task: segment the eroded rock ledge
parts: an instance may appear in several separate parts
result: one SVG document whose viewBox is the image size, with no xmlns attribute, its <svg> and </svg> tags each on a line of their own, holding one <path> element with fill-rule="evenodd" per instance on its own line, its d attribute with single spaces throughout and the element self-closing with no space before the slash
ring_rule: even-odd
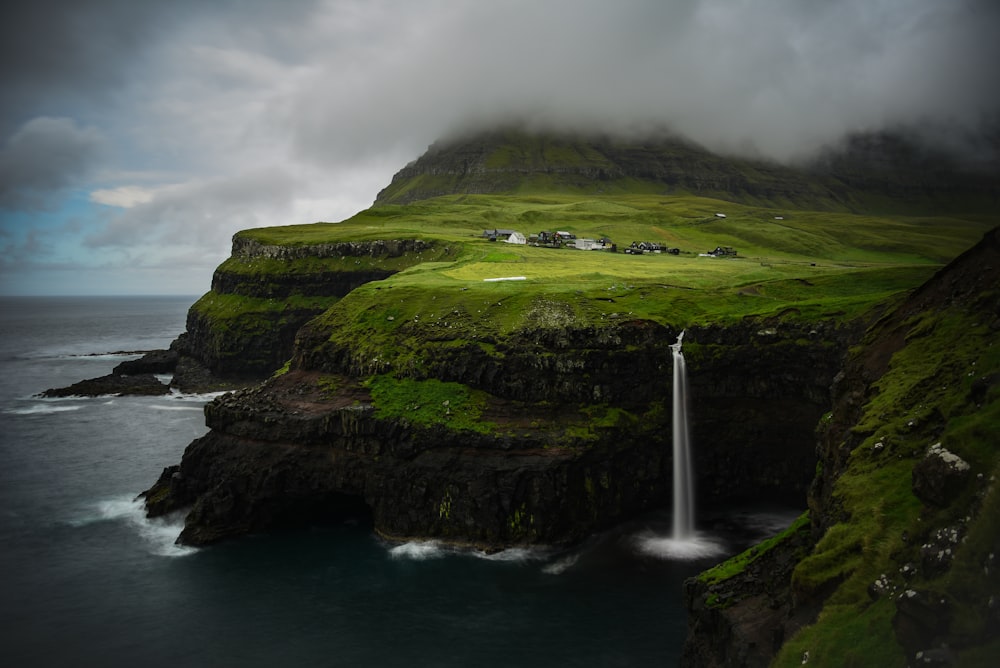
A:
<svg viewBox="0 0 1000 668">
<path fill-rule="evenodd" d="M 201 545 L 244 533 L 368 512 L 379 534 L 395 538 L 435 538 L 492 549 L 525 542 L 557 545 L 581 541 L 590 531 L 661 500 L 666 449 L 639 447 L 612 434 L 582 444 L 551 429 L 513 426 L 505 433 L 483 434 L 410 424 L 403 420 L 378 418 L 363 388 L 351 385 L 332 400 L 317 389 L 315 374 L 291 372 L 260 387 L 227 395 L 207 405 L 206 414 L 211 433 L 189 445 L 180 466 L 169 467 L 145 496 L 149 514 L 155 516 L 190 507 L 181 542 Z"/>
</svg>

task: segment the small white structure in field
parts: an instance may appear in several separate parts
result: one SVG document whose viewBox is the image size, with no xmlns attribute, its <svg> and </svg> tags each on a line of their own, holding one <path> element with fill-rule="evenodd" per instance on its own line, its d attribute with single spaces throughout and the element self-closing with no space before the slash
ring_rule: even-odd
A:
<svg viewBox="0 0 1000 668">
<path fill-rule="evenodd" d="M 722 213 L 717 213 L 714 215 L 718 218 L 726 218 L 726 215 Z"/>
<path fill-rule="evenodd" d="M 506 240 L 506 243 L 518 244 L 522 244 L 522 245 L 527 243 L 526 237 L 521 233 L 516 231 L 512 231 Z"/>
</svg>

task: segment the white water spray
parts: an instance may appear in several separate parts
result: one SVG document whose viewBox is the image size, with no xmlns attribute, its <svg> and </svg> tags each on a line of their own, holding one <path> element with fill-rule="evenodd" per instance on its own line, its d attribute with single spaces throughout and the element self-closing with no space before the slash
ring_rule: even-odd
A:
<svg viewBox="0 0 1000 668">
<path fill-rule="evenodd" d="M 678 335 L 676 343 L 671 345 L 673 361 L 673 502 L 673 516 L 672 539 L 677 540 L 687 540 L 694 536 L 694 514 L 693 483 L 688 422 L 687 389 L 687 378 L 684 355 L 681 351 L 684 330 Z"/>
</svg>

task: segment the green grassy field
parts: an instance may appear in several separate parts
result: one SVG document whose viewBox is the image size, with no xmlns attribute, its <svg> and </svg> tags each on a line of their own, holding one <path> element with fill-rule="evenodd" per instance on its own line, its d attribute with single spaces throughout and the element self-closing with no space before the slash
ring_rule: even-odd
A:
<svg viewBox="0 0 1000 668">
<path fill-rule="evenodd" d="M 848 318 L 894 294 L 922 283 L 938 268 L 978 240 L 997 221 L 983 215 L 922 217 L 865 215 L 759 208 L 699 197 L 632 194 L 598 197 L 566 194 L 537 196 L 457 195 L 399 205 L 376 206 L 342 222 L 255 229 L 240 232 L 265 244 L 304 245 L 343 241 L 418 238 L 433 242 L 438 250 L 424 258 L 394 259 L 392 269 L 405 269 L 391 278 L 362 288 L 347 299 L 384 301 L 376 290 L 391 287 L 407 293 L 407 299 L 396 308 L 403 319 L 476 302 L 501 305 L 490 309 L 492 325 L 502 330 L 518 326 L 536 298 L 555 299 L 572 304 L 576 316 L 596 321 L 627 314 L 681 325 L 729 320 L 751 315 Z M 543 230 L 571 232 L 581 238 L 609 237 L 622 250 L 634 241 L 656 241 L 681 250 L 680 255 L 641 255 L 525 246 L 484 240 L 481 232 L 496 228 L 518 230 L 527 236 Z M 739 252 L 736 258 L 700 257 L 717 246 L 733 246 Z M 271 271 L 259 262 L 246 271 Z M 491 282 L 487 280 L 513 277 L 525 280 Z"/>
</svg>

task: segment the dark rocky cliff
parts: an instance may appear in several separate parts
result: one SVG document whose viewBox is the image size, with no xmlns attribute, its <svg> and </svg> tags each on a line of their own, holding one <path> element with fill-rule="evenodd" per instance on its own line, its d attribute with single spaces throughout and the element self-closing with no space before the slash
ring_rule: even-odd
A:
<svg viewBox="0 0 1000 668">
<path fill-rule="evenodd" d="M 502 359 L 465 348 L 426 351 L 426 363 L 416 380 L 460 383 L 486 395 L 481 419 L 494 426 L 488 433 L 413 423 L 402 417 L 382 417 L 362 381 L 371 370 L 348 347 L 331 346 L 328 332 L 315 323 L 301 333 L 290 372 L 260 386 L 215 400 L 206 410 L 211 433 L 190 446 L 179 467 L 170 468 L 146 495 L 150 513 L 159 514 L 191 506 L 182 540 L 198 543 L 361 509 L 371 513 L 377 530 L 386 536 L 437 538 L 494 549 L 514 544 L 565 544 L 663 503 L 670 496 L 670 346 L 677 333 L 650 321 L 633 321 L 596 331 L 569 327 L 517 332 L 495 345 Z M 851 330 L 832 326 L 749 322 L 730 328 L 693 328 L 687 334 L 700 491 L 706 503 L 746 498 L 800 499 L 816 463 L 810 440 L 815 424 L 827 407 L 825 392 L 851 339 Z M 605 423 L 587 409 L 618 417 Z M 774 405 L 782 406 L 781 419 L 774 419 Z"/>
<path fill-rule="evenodd" d="M 1000 461 L 996 445 L 1000 416 L 1000 298 L 1000 230 L 994 230 L 915 292 L 901 306 L 875 323 L 850 355 L 832 387 L 832 412 L 822 419 L 817 450 L 819 465 L 808 494 L 809 518 L 772 545 L 763 546 L 687 583 L 686 596 L 691 613 L 684 665 L 715 666 L 817 665 L 970 665 L 993 665 L 1000 654 L 996 638 L 1000 623 L 995 594 L 1000 589 L 994 555 L 1000 550 L 1000 499 L 994 484 Z M 859 622 L 866 631 L 859 637 L 850 628 Z"/>
</svg>

